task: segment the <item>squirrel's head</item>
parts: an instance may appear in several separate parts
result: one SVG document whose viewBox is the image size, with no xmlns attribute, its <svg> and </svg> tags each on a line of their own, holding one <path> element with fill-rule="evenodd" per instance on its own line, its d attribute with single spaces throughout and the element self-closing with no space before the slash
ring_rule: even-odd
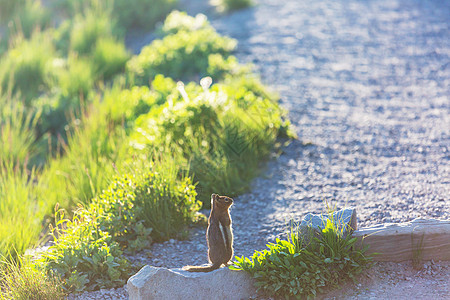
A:
<svg viewBox="0 0 450 300">
<path fill-rule="evenodd" d="M 233 203 L 233 199 L 229 197 L 225 196 L 220 196 L 217 194 L 212 194 L 211 197 L 211 206 L 214 207 L 228 209 Z"/>
</svg>

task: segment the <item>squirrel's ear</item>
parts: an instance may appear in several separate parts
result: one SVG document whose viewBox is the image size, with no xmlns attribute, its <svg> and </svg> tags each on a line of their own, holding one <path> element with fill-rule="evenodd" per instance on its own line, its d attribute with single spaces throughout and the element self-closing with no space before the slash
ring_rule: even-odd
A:
<svg viewBox="0 0 450 300">
<path fill-rule="evenodd" d="M 211 195 L 211 206 L 218 195 L 214 193 Z"/>
</svg>

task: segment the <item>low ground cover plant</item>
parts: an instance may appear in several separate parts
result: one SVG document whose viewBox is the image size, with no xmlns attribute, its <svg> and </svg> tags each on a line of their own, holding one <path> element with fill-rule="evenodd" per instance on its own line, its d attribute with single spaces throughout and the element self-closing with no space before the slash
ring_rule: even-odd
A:
<svg viewBox="0 0 450 300">
<path fill-rule="evenodd" d="M 131 252 L 139 251 L 149 246 L 153 240 L 166 240 L 173 237 L 177 237 L 185 226 L 195 220 L 195 214 L 201 205 L 196 199 L 195 187 L 189 177 L 179 177 L 179 173 L 174 163 L 173 169 L 144 163 L 139 167 L 142 173 L 126 174 L 116 178 L 104 192 L 93 200 L 87 208 L 82 208 L 77 211 L 72 220 L 66 219 L 62 211 L 57 211 L 57 221 L 52 233 L 54 239 L 54 243 L 47 252 L 43 254 L 43 264 L 49 271 L 54 272 L 60 277 L 66 289 L 70 291 L 94 290 L 100 288 L 106 288 L 123 285 L 131 274 L 131 267 L 128 261 L 123 258 L 122 251 Z"/>
<path fill-rule="evenodd" d="M 319 294 L 331 288 L 336 288 L 343 282 L 350 279 L 356 281 L 358 275 L 365 269 L 371 266 L 372 258 L 366 255 L 367 246 L 361 249 L 355 249 L 356 238 L 349 235 L 344 237 L 343 230 L 339 230 L 332 221 L 327 220 L 325 227 L 318 236 L 313 231 L 307 236 L 302 236 L 297 228 L 291 228 L 286 240 L 277 239 L 275 243 L 268 243 L 268 250 L 256 251 L 251 258 L 243 257 L 236 257 L 236 261 L 231 269 L 247 271 L 255 280 L 258 291 L 270 296 L 303 299 L 313 299 Z"/>
</svg>

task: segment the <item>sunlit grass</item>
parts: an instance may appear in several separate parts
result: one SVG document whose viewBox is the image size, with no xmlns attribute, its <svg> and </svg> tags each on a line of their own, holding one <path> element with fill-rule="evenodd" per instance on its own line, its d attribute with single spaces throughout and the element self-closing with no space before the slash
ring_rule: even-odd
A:
<svg viewBox="0 0 450 300">
<path fill-rule="evenodd" d="M 33 170 L 29 171 L 25 166 L 13 166 L 12 163 L 2 162 L 0 165 L 0 255 L 9 259 L 13 259 L 25 252 L 25 250 L 35 245 L 43 228 L 42 222 L 45 214 L 45 199 L 39 198 L 39 183 L 36 172 Z"/>
<path fill-rule="evenodd" d="M 100 37 L 111 37 L 114 24 L 108 11 L 102 11 L 91 9 L 83 13 L 77 14 L 74 18 L 70 38 L 70 49 L 75 52 L 81 55 L 91 53 Z"/>
<path fill-rule="evenodd" d="M 0 60 L 0 85 L 4 93 L 10 92 L 14 94 L 22 96 L 26 105 L 29 105 L 31 99 L 46 89 L 46 77 L 48 72 L 51 72 L 51 62 L 55 55 L 55 51 L 49 35 L 37 32 L 28 40 L 18 37 L 14 41 L 11 48 Z"/>
<path fill-rule="evenodd" d="M 31 299 L 38 300 L 56 300 L 65 299 L 65 293 L 60 282 L 57 277 L 51 275 L 37 265 L 28 257 L 20 258 L 16 261 L 4 261 L 0 263 L 0 299 L 4 299 L 27 300 Z"/>
<path fill-rule="evenodd" d="M 0 96 L 0 163 L 9 163 L 23 165 L 27 161 L 33 160 L 34 156 L 38 154 L 38 150 L 35 141 L 35 129 L 40 117 L 40 111 L 34 112 L 31 110 L 27 112 L 25 107 L 20 103 L 19 99 L 12 99 L 5 95 Z"/>
<path fill-rule="evenodd" d="M 67 145 L 63 145 L 64 149 L 64 156 L 53 158 L 44 170 L 42 176 L 42 180 L 45 185 L 46 191 L 46 200 L 51 206 L 60 203 L 62 207 L 71 208 L 75 207 L 79 203 L 89 203 L 91 199 L 105 188 L 115 173 L 114 164 L 118 162 L 124 136 L 124 129 L 119 126 L 114 126 L 110 120 L 106 118 L 95 104 L 89 105 L 89 113 L 84 115 L 81 119 L 76 119 L 71 123 L 69 136 Z"/>
</svg>

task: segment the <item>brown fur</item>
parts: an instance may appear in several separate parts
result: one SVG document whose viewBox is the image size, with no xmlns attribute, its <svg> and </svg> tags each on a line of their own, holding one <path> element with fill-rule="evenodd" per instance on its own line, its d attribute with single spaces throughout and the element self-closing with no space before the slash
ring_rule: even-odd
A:
<svg viewBox="0 0 450 300">
<path fill-rule="evenodd" d="M 186 266 L 182 269 L 193 272 L 208 272 L 219 268 L 224 264 L 226 265 L 231 259 L 233 255 L 233 239 L 231 223 L 231 217 L 229 212 L 229 208 L 233 203 L 233 199 L 225 196 L 220 196 L 216 194 L 212 194 L 211 199 L 211 209 L 206 236 L 208 248 L 208 256 L 211 266 L 204 267 L 200 266 Z"/>
</svg>

